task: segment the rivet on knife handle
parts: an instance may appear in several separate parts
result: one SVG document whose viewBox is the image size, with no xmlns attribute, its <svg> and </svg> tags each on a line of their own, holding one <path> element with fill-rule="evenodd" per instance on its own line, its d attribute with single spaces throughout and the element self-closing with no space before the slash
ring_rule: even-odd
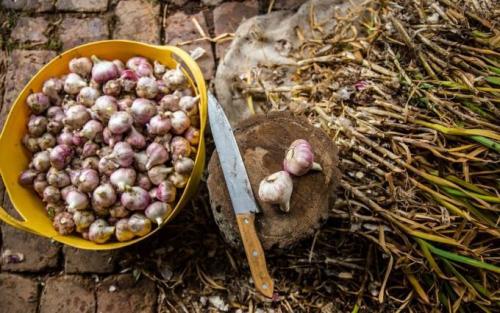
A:
<svg viewBox="0 0 500 313">
<path fill-rule="evenodd" d="M 244 247 L 253 279 L 257 290 L 265 296 L 272 299 L 273 293 L 274 283 L 268 272 L 264 252 L 257 235 L 254 223 L 255 216 L 252 212 L 247 214 L 237 214 L 236 217 Z"/>
</svg>

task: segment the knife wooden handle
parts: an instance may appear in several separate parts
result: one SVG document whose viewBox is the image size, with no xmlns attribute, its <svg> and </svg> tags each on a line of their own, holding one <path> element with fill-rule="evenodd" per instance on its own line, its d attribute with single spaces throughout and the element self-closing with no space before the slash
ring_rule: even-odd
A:
<svg viewBox="0 0 500 313">
<path fill-rule="evenodd" d="M 252 212 L 247 214 L 236 214 L 237 221 L 241 236 L 251 272 L 256 288 L 260 293 L 269 298 L 272 298 L 274 283 L 268 272 L 264 252 L 257 235 L 254 223 L 255 216 Z"/>
</svg>

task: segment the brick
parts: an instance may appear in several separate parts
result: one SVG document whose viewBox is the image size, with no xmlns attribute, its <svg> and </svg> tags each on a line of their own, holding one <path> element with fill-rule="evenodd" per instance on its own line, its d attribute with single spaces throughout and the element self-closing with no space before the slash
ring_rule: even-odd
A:
<svg viewBox="0 0 500 313">
<path fill-rule="evenodd" d="M 160 25 L 159 21 L 160 15 L 160 6 L 157 4 L 153 4 L 153 1 L 143 0 L 131 0 L 129 1 L 120 1 L 116 7 L 115 12 L 117 20 L 113 38 L 118 39 L 127 39 L 140 41 L 150 43 L 160 43 Z"/>
<path fill-rule="evenodd" d="M 11 39 L 15 41 L 20 43 L 43 44 L 47 43 L 49 39 L 45 36 L 49 23 L 45 18 L 41 17 L 20 17 L 17 22 L 11 34 Z"/>
<path fill-rule="evenodd" d="M 113 251 L 93 251 L 77 249 L 66 246 L 63 247 L 64 258 L 65 262 L 64 263 L 65 272 L 69 274 L 88 273 L 95 273 L 99 274 L 112 273 L 115 269 L 117 252 Z"/>
<path fill-rule="evenodd" d="M 19 313 L 34 313 L 37 311 L 38 301 L 38 283 L 33 279 L 14 274 L 0 273 L 0 312 Z"/>
<path fill-rule="evenodd" d="M 247 1 L 243 2 L 226 2 L 215 8 L 213 12 L 214 22 L 214 28 L 216 36 L 226 33 L 234 33 L 242 21 L 258 14 L 259 12 L 259 5 L 257 1 Z M 232 41 L 224 41 L 216 45 L 216 54 L 218 59 L 222 59 L 226 52 L 231 42 Z"/>
<path fill-rule="evenodd" d="M 109 38 L 109 29 L 106 19 L 96 17 L 94 18 L 81 19 L 77 18 L 65 18 L 61 24 L 59 30 L 60 38 L 63 44 L 63 49 L 65 50 L 89 42 L 103 40 Z"/>
<path fill-rule="evenodd" d="M 40 300 L 40 313 L 63 313 L 67 312 L 78 313 L 94 313 L 96 309 L 95 293 L 93 280 L 80 276 L 65 275 L 48 278 L 46 282 Z"/>
<path fill-rule="evenodd" d="M 56 53 L 52 51 L 34 50 L 14 50 L 8 57 L 10 61 L 7 70 L 4 86 L 5 92 L 4 94 L 2 110 L 0 112 L 0 129 L 2 128 L 13 101 L 14 101 L 18 94 L 27 83 L 38 70 L 51 59 L 56 56 Z"/>
<path fill-rule="evenodd" d="M 7 263 L 4 258 L 2 265 L 2 270 L 18 272 L 39 272 L 51 269 L 56 268 L 58 264 L 60 245 L 46 238 L 35 235 L 12 227 L 4 224 L 2 227 L 2 253 L 9 249 L 12 253 L 19 253 L 23 255 L 23 261 L 16 263 Z M 18 213 L 13 214 L 14 210 L 7 194 L 5 194 L 4 201 L 4 209 L 17 219 Z"/>
<path fill-rule="evenodd" d="M 200 38 L 201 36 L 192 21 L 192 17 L 196 19 L 206 34 L 209 35 L 207 24 L 204 16 L 202 12 L 192 15 L 187 15 L 182 12 L 178 12 L 166 19 L 165 38 L 165 43 L 172 45 L 178 45 L 183 42 Z M 215 69 L 215 63 L 211 43 L 207 41 L 199 41 L 188 44 L 180 46 L 180 47 L 188 52 L 193 50 L 197 47 L 203 48 L 206 52 L 204 56 L 197 60 L 197 62 L 202 70 L 205 78 L 207 81 L 213 77 Z"/>
<path fill-rule="evenodd" d="M 56 5 L 56 9 L 62 11 L 90 12 L 103 12 L 107 10 L 109 0 L 88 0 L 84 1 L 78 0 L 57 0 Z"/>
<path fill-rule="evenodd" d="M 145 278 L 141 278 L 136 283 L 133 276 L 129 274 L 122 274 L 108 277 L 97 287 L 97 313 L 122 313 L 126 312 L 143 313 L 151 313 L 156 312 L 156 307 L 157 291 L 153 282 Z"/>
<path fill-rule="evenodd" d="M 8 9 L 21 10 L 26 11 L 45 12 L 49 11 L 53 9 L 53 0 L 2 0 L 2 6 Z"/>
</svg>

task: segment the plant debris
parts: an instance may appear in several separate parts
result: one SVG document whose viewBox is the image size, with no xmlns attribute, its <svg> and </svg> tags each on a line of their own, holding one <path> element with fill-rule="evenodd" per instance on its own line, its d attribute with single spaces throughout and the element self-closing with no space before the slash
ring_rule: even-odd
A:
<svg viewBox="0 0 500 313">
<path fill-rule="evenodd" d="M 367 242 L 370 247 L 358 260 L 347 263 L 353 270 L 365 270 L 364 279 L 349 282 L 342 270 L 334 274 L 345 282 L 342 289 L 348 294 L 356 294 L 358 299 L 352 310 L 372 301 L 383 303 L 399 303 L 399 309 L 409 306 L 420 312 L 431 311 L 433 307 L 440 306 L 447 311 L 490 311 L 499 301 L 500 278 L 499 255 L 499 213 L 500 112 L 498 108 L 500 89 L 500 30 L 497 24 L 499 12 L 492 1 L 415 1 L 367 1 L 353 9 L 346 18 L 339 19 L 334 31 L 326 33 L 314 18 L 314 7 L 311 5 L 310 24 L 316 36 L 312 41 L 304 39 L 300 47 L 287 56 L 297 61 L 295 65 L 279 66 L 259 66 L 251 71 L 251 79 L 243 79 L 237 84 L 243 94 L 252 97 L 248 104 L 264 103 L 257 109 L 262 111 L 285 110 L 307 116 L 312 124 L 327 131 L 339 147 L 341 160 L 343 196 L 332 211 L 333 218 L 345 221 L 346 228 L 336 228 L 336 232 L 345 232 Z M 347 259 L 353 254 L 339 254 Z M 331 269 L 345 268 L 339 264 Z"/>
</svg>

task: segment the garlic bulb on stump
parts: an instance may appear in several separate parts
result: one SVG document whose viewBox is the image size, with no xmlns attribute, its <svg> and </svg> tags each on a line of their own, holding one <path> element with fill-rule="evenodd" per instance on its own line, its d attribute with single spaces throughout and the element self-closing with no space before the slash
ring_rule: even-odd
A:
<svg viewBox="0 0 500 313">
<path fill-rule="evenodd" d="M 320 164 L 314 162 L 314 154 L 311 146 L 309 142 L 303 139 L 293 141 L 286 153 L 285 159 L 283 163 L 284 170 L 291 174 L 297 176 L 301 176 L 305 174 L 310 170 L 315 170 L 322 171 Z"/>
<path fill-rule="evenodd" d="M 293 183 L 291 177 L 288 172 L 284 171 L 280 171 L 266 177 L 260 182 L 258 194 L 261 201 L 268 203 L 275 204 L 279 204 L 281 210 L 285 212 L 289 212 L 290 208 L 290 200 L 293 189 Z"/>
</svg>

